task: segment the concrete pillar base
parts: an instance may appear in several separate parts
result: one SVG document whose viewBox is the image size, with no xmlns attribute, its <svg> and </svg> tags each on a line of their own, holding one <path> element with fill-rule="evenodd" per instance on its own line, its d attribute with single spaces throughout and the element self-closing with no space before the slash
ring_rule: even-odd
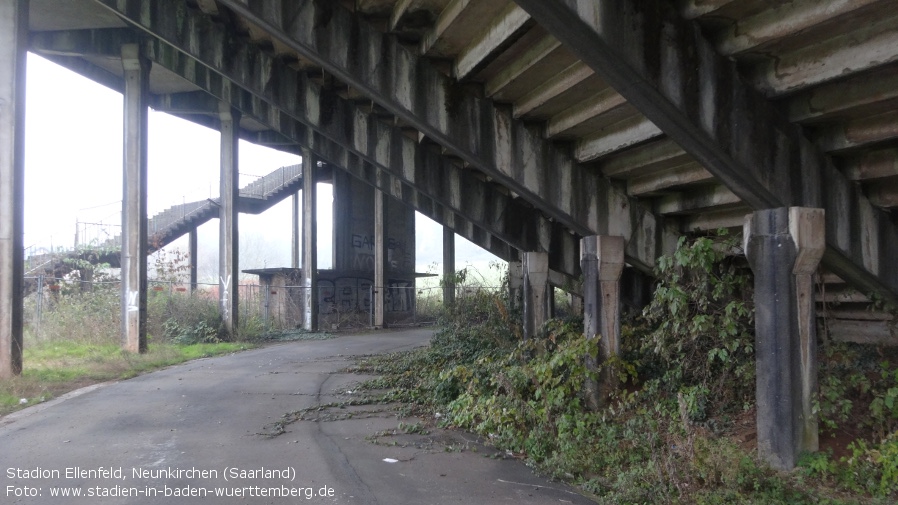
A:
<svg viewBox="0 0 898 505">
<path fill-rule="evenodd" d="M 812 277 L 825 249 L 824 210 L 794 207 L 756 211 L 746 219 L 744 230 L 744 248 L 755 277 L 756 375 L 757 432 L 759 457 L 774 468 L 789 469 L 794 467 L 801 452 L 818 450 L 817 419 L 811 408 L 817 387 L 816 368 L 816 329 Z"/>
</svg>

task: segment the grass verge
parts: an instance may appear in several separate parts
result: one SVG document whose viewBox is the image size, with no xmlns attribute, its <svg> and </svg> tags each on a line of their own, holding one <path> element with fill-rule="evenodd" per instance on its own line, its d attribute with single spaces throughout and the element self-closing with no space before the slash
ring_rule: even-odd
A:
<svg viewBox="0 0 898 505">
<path fill-rule="evenodd" d="M 150 351 L 144 354 L 124 353 L 117 344 L 94 344 L 60 341 L 47 341 L 26 348 L 24 358 L 25 368 L 20 376 L 0 382 L 0 415 L 5 415 L 29 406 L 46 401 L 73 390 L 101 382 L 131 378 L 139 374 L 195 359 L 232 353 L 254 347 L 253 344 L 243 342 L 199 343 L 189 345 L 155 344 L 150 347 Z"/>
</svg>

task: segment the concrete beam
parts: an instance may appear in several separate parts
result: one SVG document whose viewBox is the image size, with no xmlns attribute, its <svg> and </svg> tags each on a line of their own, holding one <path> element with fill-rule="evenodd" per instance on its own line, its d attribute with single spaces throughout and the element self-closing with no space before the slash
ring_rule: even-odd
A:
<svg viewBox="0 0 898 505">
<path fill-rule="evenodd" d="M 814 0 L 802 0 L 787 3 L 775 4 L 758 14 L 745 17 L 727 25 L 721 33 L 715 35 L 715 44 L 721 55 L 732 56 L 750 52 L 754 53 L 771 52 L 767 49 L 782 40 L 798 34 L 806 35 L 810 32 L 845 30 L 845 25 L 849 23 L 852 17 L 860 17 L 869 7 L 884 4 L 883 0 L 832 0 L 825 2 Z"/>
<path fill-rule="evenodd" d="M 590 68 L 581 62 L 577 62 L 536 88 L 514 103 L 514 117 L 518 118 L 538 111 L 549 103 L 556 97 L 592 77 L 596 74 Z"/>
<path fill-rule="evenodd" d="M 470 25 L 477 26 L 472 20 L 493 19 L 504 6 L 501 2 L 486 2 L 473 0 L 450 0 L 440 13 L 433 26 L 422 38 L 419 50 L 420 54 L 441 59 L 448 58 L 460 53 L 475 35 L 465 28 Z"/>
<path fill-rule="evenodd" d="M 640 114 L 636 114 L 628 118 L 608 126 L 597 133 L 586 136 L 578 141 L 575 150 L 575 158 L 582 163 L 590 162 L 608 155 L 645 142 L 662 137 L 664 133 L 652 122 Z"/>
<path fill-rule="evenodd" d="M 822 210 L 792 207 L 757 211 L 745 220 L 744 248 L 754 274 L 755 284 L 755 316 L 756 396 L 758 443 L 759 456 L 774 468 L 791 470 L 795 465 L 801 451 L 817 451 L 817 420 L 812 408 L 817 386 L 816 367 L 816 320 L 812 277 L 825 250 L 824 231 L 824 214 Z"/>
<path fill-rule="evenodd" d="M 870 203 L 805 136 L 801 128 L 788 122 L 775 105 L 744 83 L 734 62 L 719 56 L 696 23 L 684 20 L 669 2 L 661 0 L 625 0 L 597 3 L 590 0 L 516 0 L 538 23 L 552 33 L 672 139 L 752 208 L 759 209 L 797 205 L 825 209 L 829 218 L 826 223 L 827 250 L 823 260 L 826 267 L 862 289 L 879 292 L 892 299 L 898 299 L 898 267 L 877 259 L 891 256 L 898 248 L 898 231 L 887 215 L 876 211 Z M 855 50 L 867 42 L 855 45 L 835 38 L 841 48 Z M 875 50 L 863 56 L 864 60 L 880 55 Z M 843 65 L 833 65 L 832 71 L 842 72 Z M 897 32 L 876 37 L 896 37 Z M 861 230 L 871 230 L 864 238 Z"/>
<path fill-rule="evenodd" d="M 508 88 L 541 62 L 550 58 L 563 47 L 555 37 L 547 35 L 536 42 L 513 61 L 508 63 L 485 83 L 484 88 L 485 95 L 496 100 L 509 100 L 505 93 Z"/>
<path fill-rule="evenodd" d="M 667 233 L 646 208 L 588 170 L 582 170 L 568 152 L 542 137 L 540 129 L 513 119 L 510 109 L 497 107 L 489 101 L 464 93 L 426 60 L 419 60 L 415 54 L 342 8 L 328 8 L 328 23 L 312 25 L 320 16 L 322 7 L 314 2 L 291 4 L 277 0 L 248 5 L 236 0 L 222 0 L 228 7 L 266 30 L 272 37 L 319 65 L 345 83 L 359 90 L 406 123 L 445 148 L 452 154 L 515 192 L 559 222 L 579 234 L 604 233 L 611 227 L 624 227 L 628 238 L 628 254 L 633 264 L 652 265 L 659 249 L 653 233 L 651 245 L 644 242 L 648 235 L 636 233 L 636 220 L 644 225 L 650 222 L 663 235 Z M 570 188 L 579 188 L 583 196 L 570 195 Z M 595 212 L 599 207 L 608 212 Z M 652 250 L 648 257 L 641 253 Z"/>
<path fill-rule="evenodd" d="M 691 233 L 705 231 L 713 231 L 722 228 L 734 229 L 743 227 L 745 215 L 751 211 L 747 206 L 738 206 L 735 208 L 718 210 L 696 214 L 686 215 L 681 218 L 681 231 L 684 233 Z"/>
<path fill-rule="evenodd" d="M 868 145 L 891 140 L 898 139 L 898 111 L 893 111 L 859 119 L 852 119 L 831 127 L 822 129 L 813 134 L 817 144 L 821 149 L 827 152 L 836 152 L 854 149 L 862 148 Z"/>
<path fill-rule="evenodd" d="M 713 182 L 715 177 L 698 163 L 691 162 L 684 165 L 660 172 L 633 178 L 627 182 L 627 193 L 635 196 L 643 196 L 689 185 Z"/>
<path fill-rule="evenodd" d="M 197 5 L 204 13 L 212 15 L 218 15 L 219 11 L 218 6 L 215 0 L 197 0 Z"/>
<path fill-rule="evenodd" d="M 454 67 L 454 77 L 458 80 L 463 80 L 470 76 L 504 49 L 516 40 L 532 26 L 529 15 L 513 3 L 508 3 L 506 7 L 500 12 L 498 18 L 491 22 L 482 33 L 473 39 L 469 45 L 462 50 L 455 60 Z"/>
<path fill-rule="evenodd" d="M 739 0 L 680 0 L 679 2 L 681 11 L 684 18 L 691 19 L 718 14 L 735 4 L 739 4 Z"/>
<path fill-rule="evenodd" d="M 867 73 L 828 83 L 794 94 L 787 99 L 789 121 L 803 123 L 818 123 L 850 116 L 854 117 L 868 115 L 873 115 L 882 110 L 882 104 L 898 101 L 898 67 L 886 67 L 872 75 Z"/>
<path fill-rule="evenodd" d="M 406 136 L 400 128 L 383 123 L 364 113 L 354 104 L 333 94 L 284 62 L 249 44 L 240 46 L 235 58 L 222 58 L 222 54 L 232 50 L 227 32 L 218 24 L 191 10 L 180 18 L 167 15 L 176 5 L 170 1 L 151 2 L 131 1 L 120 7 L 116 2 L 102 0 L 122 16 L 133 15 L 131 22 L 161 38 L 165 44 L 156 39 L 147 42 L 154 62 L 185 78 L 220 99 L 227 100 L 236 108 L 311 149 L 330 163 L 372 180 L 373 170 L 385 171 L 412 188 L 427 194 L 439 204 L 489 230 L 504 242 L 535 250 L 550 244 L 540 242 L 539 228 L 560 229 L 560 224 L 551 222 L 534 209 L 513 200 L 436 153 Z M 565 251 L 576 262 L 576 240 L 552 245 L 552 250 Z M 459 195 L 447 194 L 460 187 L 478 189 Z M 193 41 L 201 32 L 205 44 L 197 45 Z M 466 203 L 462 208 L 454 205 L 459 201 Z M 230 81 L 242 88 L 238 90 Z M 475 197 L 483 200 L 471 202 Z"/>
<path fill-rule="evenodd" d="M 837 80 L 843 75 L 864 72 L 898 61 L 898 32 L 895 28 L 898 23 L 898 15 L 876 19 L 862 29 L 848 32 L 793 51 L 770 57 L 749 72 L 750 79 L 755 88 L 762 90 L 767 96 L 777 96 Z"/>
<path fill-rule="evenodd" d="M 569 108 L 549 118 L 547 125 L 546 136 L 550 138 L 570 138 L 577 137 L 599 128 L 607 127 L 624 120 L 633 115 L 635 111 L 627 103 L 625 99 L 612 88 L 606 88 L 592 97 Z"/>
<path fill-rule="evenodd" d="M 0 0 L 0 379 L 8 379 L 22 373 L 23 330 L 24 220 L 24 155 L 26 56 L 29 24 L 29 2 L 25 0 Z"/>
<path fill-rule="evenodd" d="M 842 163 L 842 169 L 848 179 L 852 181 L 866 181 L 866 180 L 898 176 L 898 149 L 892 148 L 865 152 L 857 156 L 845 159 Z"/>
<path fill-rule="evenodd" d="M 239 195 L 238 144 L 238 128 L 240 113 L 228 104 L 222 103 L 219 118 L 221 127 L 220 158 L 219 241 L 219 303 L 221 318 L 228 335 L 237 335 L 239 308 L 238 302 L 239 274 L 239 247 L 238 224 L 239 214 L 237 206 Z"/>
<path fill-rule="evenodd" d="M 685 165 L 694 160 L 687 154 L 674 142 L 668 139 L 661 139 L 623 152 L 606 157 L 599 161 L 598 167 L 606 177 L 626 179 L 657 173 Z"/>
<path fill-rule="evenodd" d="M 655 212 L 662 215 L 689 213 L 693 213 L 710 209 L 739 204 L 741 200 L 731 191 L 723 185 L 713 185 L 709 187 L 662 196 L 655 201 Z"/>
<path fill-rule="evenodd" d="M 35 51 L 40 56 L 110 89 L 122 93 L 124 89 L 124 82 L 122 78 L 108 71 L 90 63 L 80 57 L 49 54 Z"/>
<path fill-rule="evenodd" d="M 319 297 L 317 279 L 318 275 L 317 254 L 317 181 L 316 174 L 318 161 L 310 149 L 303 149 L 302 161 L 303 171 L 302 210 L 302 263 L 303 287 L 307 289 L 303 309 L 303 328 L 309 331 L 318 331 Z"/>
<path fill-rule="evenodd" d="M 872 204 L 884 208 L 891 208 L 898 207 L 898 180 L 893 179 L 879 182 L 874 184 L 870 184 L 866 189 L 866 193 Z"/>
<path fill-rule="evenodd" d="M 150 64 L 137 44 L 126 44 L 120 48 L 124 75 L 124 145 L 122 233 L 121 262 L 121 304 L 122 346 L 124 350 L 136 353 L 147 352 L 146 324 L 147 312 L 147 197 L 148 87 Z"/>
</svg>

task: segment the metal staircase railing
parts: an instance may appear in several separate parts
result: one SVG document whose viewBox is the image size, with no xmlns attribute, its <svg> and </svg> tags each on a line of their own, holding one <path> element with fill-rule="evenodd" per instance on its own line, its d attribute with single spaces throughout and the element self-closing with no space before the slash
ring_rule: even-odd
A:
<svg viewBox="0 0 898 505">
<path fill-rule="evenodd" d="M 210 218 L 219 205 L 219 198 L 185 203 L 173 206 L 151 217 L 147 222 L 148 240 L 152 248 L 162 247 L 175 238 L 171 233 L 184 226 L 198 226 Z M 239 190 L 239 197 L 266 200 L 277 195 L 302 177 L 302 165 L 289 165 L 278 169 L 253 181 Z M 41 258 L 42 263 L 36 266 L 28 265 L 30 273 L 71 254 L 74 250 L 66 251 L 58 251 L 46 258 Z M 121 234 L 117 234 L 99 246 L 103 249 L 121 248 L 122 239 Z"/>
</svg>

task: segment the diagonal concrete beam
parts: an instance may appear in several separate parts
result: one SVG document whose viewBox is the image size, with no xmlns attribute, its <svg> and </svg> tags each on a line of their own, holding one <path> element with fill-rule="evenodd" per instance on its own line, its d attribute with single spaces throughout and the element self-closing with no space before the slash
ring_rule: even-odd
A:
<svg viewBox="0 0 898 505">
<path fill-rule="evenodd" d="M 509 3 L 496 19 L 466 47 L 462 50 L 454 65 L 454 74 L 457 80 L 461 80 L 470 76 L 483 66 L 484 62 L 508 46 L 509 42 L 517 39 L 531 27 L 529 15 L 513 3 Z"/>
<path fill-rule="evenodd" d="M 650 269 L 663 244 L 676 237 L 649 209 L 592 171 L 583 169 L 568 151 L 543 138 L 541 128 L 514 119 L 511 109 L 494 105 L 492 101 L 466 94 L 428 61 L 341 7 L 326 2 L 270 0 L 248 3 L 238 0 L 220 1 L 247 21 L 261 28 L 274 39 L 366 95 L 406 123 L 444 147 L 447 151 L 496 180 L 578 234 L 614 234 L 626 237 L 629 263 Z M 654 231 L 646 234 L 645 226 Z"/>
<path fill-rule="evenodd" d="M 621 0 L 613 2 L 596 2 L 589 0 L 516 0 L 537 22 L 565 44 L 658 127 L 752 208 L 761 209 L 791 206 L 825 207 L 827 248 L 823 261 L 826 267 L 865 291 L 877 291 L 898 299 L 898 267 L 895 262 L 881 261 L 898 251 L 898 231 L 887 215 L 875 209 L 863 194 L 847 180 L 797 126 L 789 123 L 773 104 L 743 81 L 734 63 L 718 55 L 697 24 L 681 18 L 671 3 L 659 0 L 649 1 Z"/>
<path fill-rule="evenodd" d="M 518 253 L 511 249 L 547 248 L 556 236 L 562 240 L 554 243 L 553 266 L 574 265 L 577 239 L 521 202 L 512 199 L 420 144 L 407 138 L 400 129 L 376 121 L 342 101 L 337 106 L 331 101 L 338 99 L 280 60 L 267 56 L 257 48 L 247 45 L 226 65 L 220 56 L 227 51 L 229 37 L 220 26 L 197 12 L 170 28 L 182 35 L 170 38 L 176 45 L 170 45 L 157 39 L 147 41 L 149 57 L 153 62 L 186 79 L 219 100 L 225 101 L 246 115 L 311 149 L 324 159 L 403 201 L 434 220 L 451 227 L 459 234 L 504 259 L 515 259 Z M 85 33 L 78 37 L 60 32 L 60 39 L 68 50 L 98 55 L 109 43 L 90 45 L 101 37 Z M 350 140 L 342 133 L 343 145 L 308 124 L 321 125 L 320 112 L 324 106 L 331 106 L 329 112 L 337 118 L 319 128 L 328 133 L 341 130 L 336 125 L 348 122 L 356 128 Z M 56 51 L 55 38 L 48 34 L 34 46 L 43 51 Z M 186 54 L 190 46 L 216 72 Z M 204 44 L 197 50 L 194 42 L 203 34 Z M 576 277 L 579 271 L 569 268 L 563 273 Z M 119 32 L 103 31 L 108 37 L 116 37 Z M 72 45 L 71 40 L 81 40 L 83 46 Z M 279 103 L 285 112 L 269 103 Z M 148 26 L 161 30 L 154 22 Z M 167 18 L 161 14 L 155 19 Z"/>
</svg>

